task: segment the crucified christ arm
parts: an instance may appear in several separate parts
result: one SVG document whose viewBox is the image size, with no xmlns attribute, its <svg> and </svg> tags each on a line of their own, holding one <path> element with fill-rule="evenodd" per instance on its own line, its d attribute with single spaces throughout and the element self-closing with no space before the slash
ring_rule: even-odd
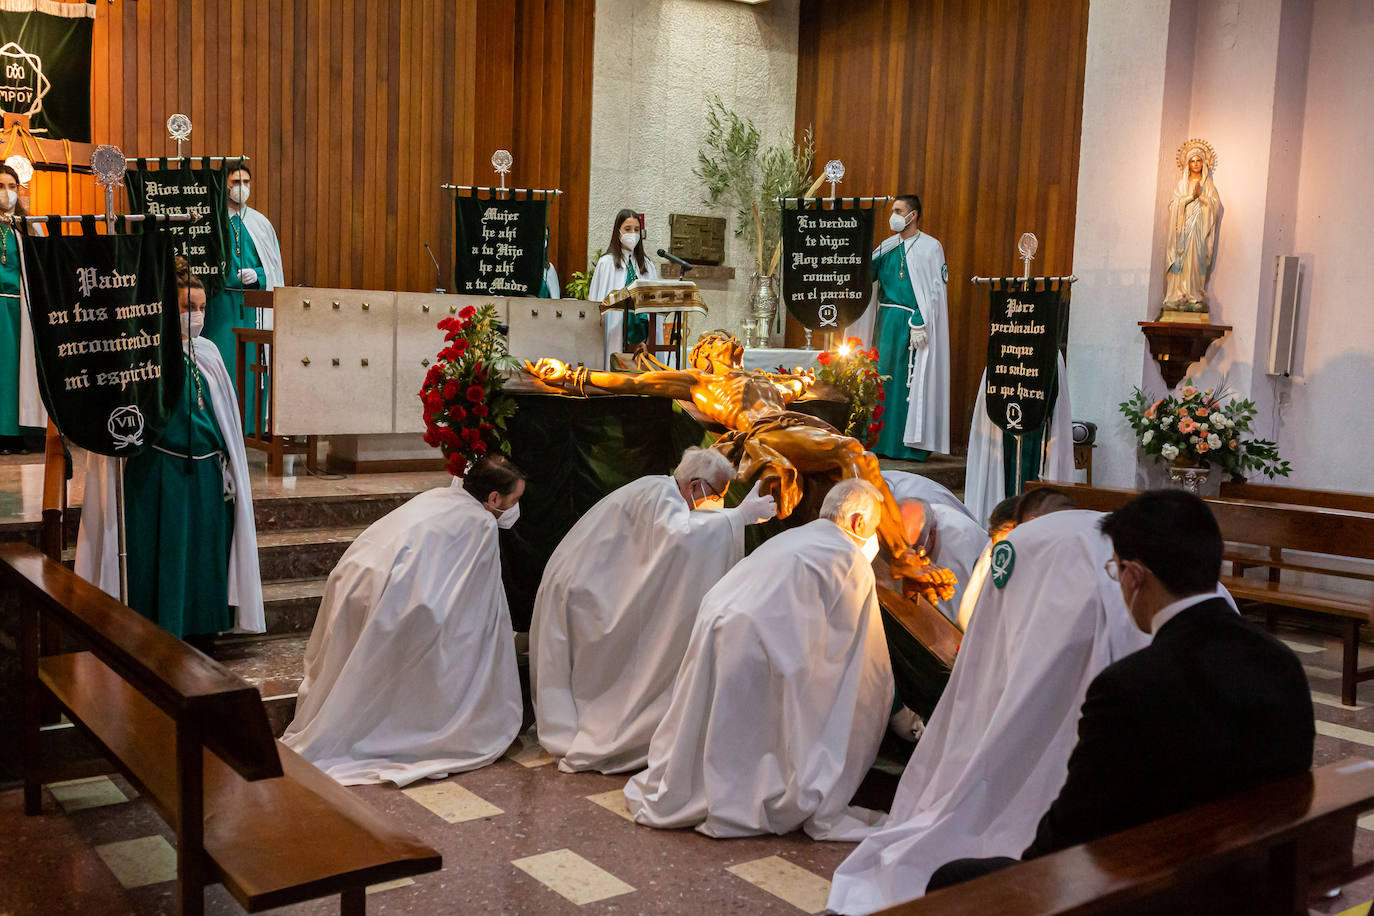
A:
<svg viewBox="0 0 1374 916">
<path fill-rule="evenodd" d="M 667 370 L 631 374 L 573 368 L 556 359 L 542 358 L 536 363 L 525 362 L 525 368 L 531 375 L 552 386 L 578 391 L 591 387 L 612 394 L 635 394 L 691 400 L 693 387 L 699 381 L 695 372 Z"/>
</svg>

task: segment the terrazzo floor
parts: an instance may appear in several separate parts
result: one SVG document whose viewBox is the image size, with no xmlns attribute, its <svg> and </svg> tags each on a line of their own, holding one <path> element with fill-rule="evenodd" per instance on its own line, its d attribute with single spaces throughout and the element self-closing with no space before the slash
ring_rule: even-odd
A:
<svg viewBox="0 0 1374 916">
<path fill-rule="evenodd" d="M 497 763 L 480 770 L 403 789 L 376 786 L 351 788 L 359 798 L 393 816 L 444 855 L 443 871 L 371 889 L 370 913 L 497 913 L 520 914 L 622 913 L 815 913 L 823 909 L 830 877 L 853 845 L 812 841 L 803 834 L 719 841 L 688 831 L 657 831 L 630 822 L 621 792 L 626 777 L 562 773 L 527 733 Z M 172 833 L 123 779 L 115 775 L 46 787 L 42 816 L 25 818 L 18 788 L 0 794 L 0 914 L 150 914 L 168 912 L 172 905 Z M 1350 757 L 1374 757 L 1374 688 L 1366 686 L 1358 707 L 1342 707 L 1338 697 L 1340 646 L 1335 638 L 1287 626 L 1278 634 L 1300 655 L 1309 678 L 1317 720 L 1316 765 Z M 1345 887 L 1340 896 L 1312 907 L 1311 913 L 1364 915 L 1374 894 L 1374 876 Z M 1374 856 L 1374 815 L 1370 813 L 1357 830 L 1356 861 Z M 207 891 L 207 913 L 227 914 L 241 911 L 221 887 Z M 306 914 L 337 912 L 336 898 L 273 911 Z"/>
</svg>

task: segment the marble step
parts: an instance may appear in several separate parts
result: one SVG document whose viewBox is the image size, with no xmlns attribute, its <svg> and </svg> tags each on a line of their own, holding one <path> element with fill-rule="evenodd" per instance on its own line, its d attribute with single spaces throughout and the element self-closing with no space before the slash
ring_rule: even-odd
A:
<svg viewBox="0 0 1374 916">
<path fill-rule="evenodd" d="M 293 633 L 279 636 L 252 636 L 222 637 L 216 640 L 213 652 L 215 658 L 259 690 L 274 735 L 280 737 L 294 716 L 297 694 L 303 675 L 303 661 L 309 633 Z"/>
<path fill-rule="evenodd" d="M 344 527 L 365 527 L 402 505 L 424 489 L 385 493 L 344 493 L 329 495 L 273 496 L 255 497 L 254 504 L 256 526 L 260 536 L 267 532 Z"/>
<path fill-rule="evenodd" d="M 279 583 L 283 581 L 327 577 L 352 541 L 365 530 L 366 526 L 290 529 L 262 532 L 258 536 L 260 575 L 264 583 Z"/>
<path fill-rule="evenodd" d="M 263 585 L 263 597 L 267 630 L 268 634 L 308 633 L 312 628 L 327 581 L 324 577 L 268 582 Z"/>
</svg>

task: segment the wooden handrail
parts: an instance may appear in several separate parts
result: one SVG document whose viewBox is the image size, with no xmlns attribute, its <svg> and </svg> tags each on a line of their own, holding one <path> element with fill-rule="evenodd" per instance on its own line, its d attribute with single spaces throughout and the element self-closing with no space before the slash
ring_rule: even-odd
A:
<svg viewBox="0 0 1374 916">
<path fill-rule="evenodd" d="M 1225 540 L 1245 544 L 1282 547 L 1286 549 L 1374 560 L 1374 513 L 1354 512 L 1334 509 L 1255 501 L 1208 498 L 1204 500 L 1213 512 Z M 1028 483 L 1027 488 L 1050 487 L 1072 496 L 1079 508 L 1106 511 L 1114 510 L 1140 492 L 1136 490 L 1040 482 Z"/>
<path fill-rule="evenodd" d="M 992 913 L 1031 916 L 1035 914 L 1107 913 L 1144 901 L 1185 881 L 1198 879 L 1317 832 L 1320 825 L 1353 824 L 1354 817 L 1374 806 L 1374 761 L 1351 758 L 1197 807 L 1079 846 L 1017 864 L 1009 868 L 881 911 L 881 916 L 971 916 Z M 1338 875 L 1300 856 L 1302 866 L 1320 873 L 1320 879 L 1341 883 L 1369 868 L 1344 866 Z M 1349 846 L 1341 852 L 1348 858 Z"/>
<path fill-rule="evenodd" d="M 246 779 L 252 780 L 282 775 L 274 740 L 256 689 L 225 668 L 30 546 L 20 543 L 0 543 L 0 580 L 7 588 L 19 591 L 25 604 L 70 632 L 131 685 L 178 723 L 193 722 L 204 728 L 205 744 Z"/>
</svg>

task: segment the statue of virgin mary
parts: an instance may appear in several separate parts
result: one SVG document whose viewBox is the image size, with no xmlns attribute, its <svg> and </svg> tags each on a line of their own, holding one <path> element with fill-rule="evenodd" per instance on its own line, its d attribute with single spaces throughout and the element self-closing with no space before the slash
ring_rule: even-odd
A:
<svg viewBox="0 0 1374 916">
<path fill-rule="evenodd" d="M 1205 140 L 1191 139 L 1180 147 L 1177 160 L 1182 174 L 1176 186 L 1169 206 L 1166 257 L 1166 270 L 1163 320 L 1207 320 L 1208 307 L 1205 287 L 1214 263 L 1217 224 L 1222 204 L 1212 178 L 1216 163 L 1215 152 Z M 1180 315 L 1170 316 L 1170 312 L 1191 314 L 1187 317 Z"/>
</svg>

